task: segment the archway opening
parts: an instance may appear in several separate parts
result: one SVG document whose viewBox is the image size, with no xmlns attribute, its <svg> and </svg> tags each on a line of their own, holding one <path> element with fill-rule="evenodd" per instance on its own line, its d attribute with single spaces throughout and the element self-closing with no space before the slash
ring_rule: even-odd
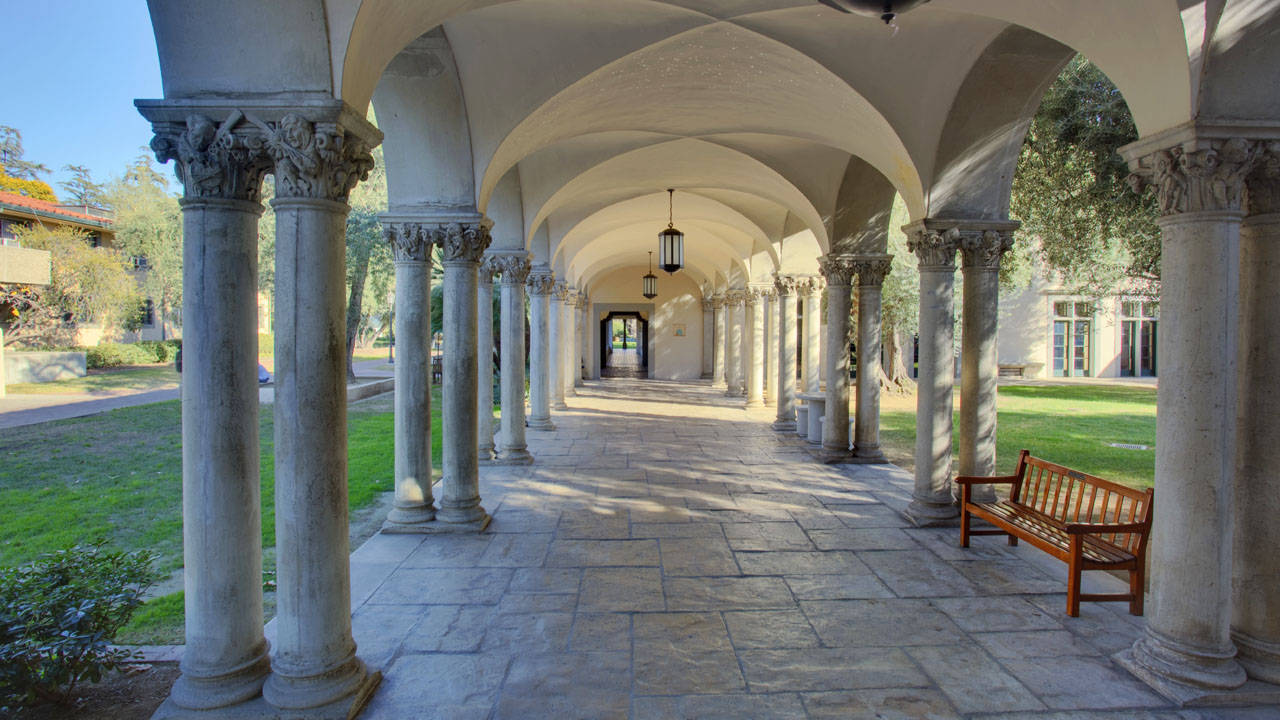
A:
<svg viewBox="0 0 1280 720">
<path fill-rule="evenodd" d="M 647 319 L 638 311 L 611 311 L 600 323 L 600 374 L 602 378 L 631 378 L 644 379 L 648 377 L 649 361 L 648 354 L 649 324 Z"/>
</svg>

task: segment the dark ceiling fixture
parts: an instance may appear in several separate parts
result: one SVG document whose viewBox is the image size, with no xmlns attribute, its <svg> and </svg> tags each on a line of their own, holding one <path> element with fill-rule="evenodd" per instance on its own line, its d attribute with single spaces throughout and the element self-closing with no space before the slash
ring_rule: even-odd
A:
<svg viewBox="0 0 1280 720">
<path fill-rule="evenodd" d="M 673 196 L 674 190 L 669 188 L 669 222 L 667 228 L 659 232 L 659 267 L 671 275 L 684 266 L 684 251 L 683 246 L 684 234 L 673 226 Z"/>
<path fill-rule="evenodd" d="M 642 279 L 642 293 L 645 298 L 652 299 L 657 296 L 657 278 L 652 272 L 652 250 L 649 253 L 649 271 Z"/>
<path fill-rule="evenodd" d="M 823 4 L 842 12 L 871 17 L 878 17 L 886 24 L 891 24 L 897 15 L 908 11 L 930 0 L 818 0 Z"/>
</svg>

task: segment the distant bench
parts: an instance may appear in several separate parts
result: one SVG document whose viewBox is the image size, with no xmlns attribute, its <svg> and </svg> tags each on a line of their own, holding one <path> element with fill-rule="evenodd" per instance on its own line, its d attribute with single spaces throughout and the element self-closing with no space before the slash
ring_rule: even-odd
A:
<svg viewBox="0 0 1280 720">
<path fill-rule="evenodd" d="M 1136 490 L 1031 456 L 1023 449 L 1014 475 L 993 477 L 958 477 L 956 481 L 962 488 L 961 547 L 969 547 L 970 535 L 1007 535 L 1010 546 L 1022 539 L 1068 564 L 1067 615 L 1078 618 L 1080 601 L 1128 601 L 1132 615 L 1142 615 L 1146 544 L 1150 532 L 1153 490 Z M 1082 594 L 1079 586 L 1083 570 L 1128 570 L 1130 592 L 1113 594 Z M 989 503 L 974 503 L 971 498 L 973 485 L 1011 484 L 1010 498 Z M 988 521 L 998 529 L 970 529 L 970 516 Z"/>
</svg>

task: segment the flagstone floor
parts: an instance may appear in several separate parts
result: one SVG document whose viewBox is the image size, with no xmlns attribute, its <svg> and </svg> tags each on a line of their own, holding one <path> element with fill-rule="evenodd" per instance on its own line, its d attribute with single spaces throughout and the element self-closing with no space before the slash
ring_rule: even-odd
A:
<svg viewBox="0 0 1280 720">
<path fill-rule="evenodd" d="M 749 410 L 706 384 L 610 380 L 587 384 L 554 419 L 557 431 L 529 433 L 532 467 L 484 466 L 480 489 L 493 521 L 485 534 L 465 536 L 377 535 L 352 555 L 354 628 L 362 657 L 385 672 L 385 680 L 362 718 L 926 718 L 981 717 L 1126 718 L 1277 718 L 1272 709 L 1178 711 L 1109 659 L 1137 637 L 1142 625 L 1119 605 L 1086 604 L 1078 620 L 1065 616 L 1065 566 L 1026 548 L 1008 548 L 1001 538 L 976 538 L 972 550 L 958 549 L 956 529 L 914 529 L 902 517 L 912 478 L 894 466 L 823 466 L 813 461 L 800 437 L 770 430 L 774 409 Z"/>
</svg>

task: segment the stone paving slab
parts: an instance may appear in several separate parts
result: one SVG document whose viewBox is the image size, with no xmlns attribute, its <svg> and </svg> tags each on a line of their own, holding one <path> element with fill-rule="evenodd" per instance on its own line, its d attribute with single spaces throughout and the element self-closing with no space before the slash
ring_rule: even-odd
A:
<svg viewBox="0 0 1280 720">
<path fill-rule="evenodd" d="M 1009 547 L 998 537 L 975 539 L 970 550 L 957 547 L 958 529 L 915 529 L 902 514 L 913 480 L 893 465 L 823 465 L 814 461 L 798 435 L 772 432 L 773 408 L 749 410 L 708 385 L 612 380 L 586 384 L 554 418 L 556 431 L 528 433 L 533 466 L 483 466 L 480 493 L 494 520 L 481 536 L 377 535 L 352 555 L 353 629 L 362 657 L 385 672 L 385 681 L 362 718 L 387 718 L 1040 718 L 1060 720 L 1280 720 L 1274 708 L 1178 710 L 1119 667 L 1110 655 L 1131 645 L 1144 625 L 1118 604 L 1085 603 L 1079 619 L 1065 616 L 1065 565 L 1026 547 Z M 1115 591 L 1121 582 L 1104 574 L 1086 573 L 1086 587 Z"/>
</svg>

